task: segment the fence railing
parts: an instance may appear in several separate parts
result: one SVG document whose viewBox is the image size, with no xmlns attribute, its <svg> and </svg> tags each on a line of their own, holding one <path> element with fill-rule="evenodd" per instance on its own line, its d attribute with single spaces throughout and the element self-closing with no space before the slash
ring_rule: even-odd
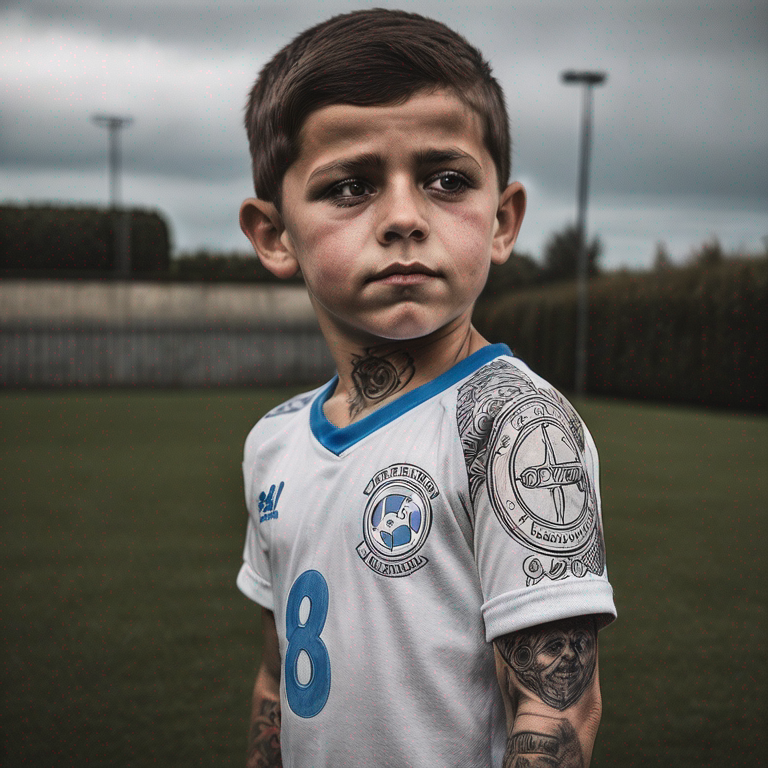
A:
<svg viewBox="0 0 768 768">
<path fill-rule="evenodd" d="M 135 386 L 200 386 L 311 383 L 329 379 L 335 367 L 302 287 L 199 285 L 160 285 L 6 281 L 0 284 L 0 387 Z"/>
<path fill-rule="evenodd" d="M 328 379 L 335 367 L 318 327 L 277 326 L 267 327 L 232 326 L 197 327 L 186 325 L 63 325 L 4 324 L 0 331 L 0 385 L 7 387 L 124 386 L 180 386 L 245 385 L 312 382 Z"/>
</svg>

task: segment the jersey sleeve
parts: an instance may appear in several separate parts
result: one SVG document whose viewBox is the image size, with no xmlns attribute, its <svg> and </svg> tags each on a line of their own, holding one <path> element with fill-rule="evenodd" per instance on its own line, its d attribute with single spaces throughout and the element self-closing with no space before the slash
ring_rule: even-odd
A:
<svg viewBox="0 0 768 768">
<path fill-rule="evenodd" d="M 254 494 L 255 457 L 257 440 L 255 428 L 246 441 L 243 464 L 244 487 L 246 506 L 248 510 L 248 520 L 242 565 L 237 578 L 237 586 L 246 596 L 269 610 L 273 610 L 274 606 L 269 558 L 268 543 L 260 529 L 258 500 Z"/>
<path fill-rule="evenodd" d="M 458 394 L 457 417 L 468 477 L 474 524 L 474 551 L 483 594 L 482 612 L 487 640 L 546 622 L 583 615 L 599 615 L 602 627 L 616 616 L 611 586 L 607 577 L 599 487 L 599 465 L 594 441 L 572 406 L 556 391 L 529 370 L 504 358 L 492 362 L 463 385 Z"/>
</svg>

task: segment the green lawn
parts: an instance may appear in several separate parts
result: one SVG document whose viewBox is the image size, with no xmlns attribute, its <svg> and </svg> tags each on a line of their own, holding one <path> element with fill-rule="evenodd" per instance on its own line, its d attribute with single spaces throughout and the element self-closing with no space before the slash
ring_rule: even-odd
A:
<svg viewBox="0 0 768 768">
<path fill-rule="evenodd" d="M 291 391 L 178 391 L 28 393 L 6 392 L 0 396 L 0 535 L 3 547 L 0 613 L 2 628 L 2 692 L 0 696 L 0 766 L 243 766 L 250 688 L 259 651 L 258 610 L 233 587 L 241 556 L 245 519 L 240 472 L 242 443 L 252 422 Z M 765 567 L 763 554 L 767 495 L 768 419 L 610 401 L 590 401 L 579 404 L 601 450 L 603 501 L 610 573 L 621 618 L 600 636 L 604 715 L 592 766 L 765 766 Z"/>
</svg>

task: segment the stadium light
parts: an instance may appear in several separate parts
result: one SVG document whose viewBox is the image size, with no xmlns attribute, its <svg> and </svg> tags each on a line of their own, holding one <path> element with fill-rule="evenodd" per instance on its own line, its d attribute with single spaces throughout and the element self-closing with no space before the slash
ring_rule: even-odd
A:
<svg viewBox="0 0 768 768">
<path fill-rule="evenodd" d="M 108 129 L 109 133 L 110 203 L 112 209 L 116 214 L 120 205 L 120 175 L 121 171 L 120 136 L 120 130 L 133 122 L 133 117 L 101 114 L 94 114 L 91 119 L 95 124 Z M 115 264 L 115 271 L 125 277 L 129 276 L 131 270 L 130 237 L 130 220 L 128 211 L 124 211 L 122 216 L 118 217 L 117 242 Z"/>
<path fill-rule="evenodd" d="M 592 103 L 592 88 L 606 82 L 607 76 L 605 72 L 567 70 L 560 75 L 564 84 L 583 85 L 582 113 L 578 185 L 577 194 L 577 228 L 578 246 L 577 269 L 577 330 L 576 353 L 575 388 L 576 396 L 582 396 L 585 390 L 587 359 L 588 313 L 588 291 L 587 276 L 588 272 L 586 238 L 586 221 L 588 190 L 589 158 L 591 145 Z"/>
</svg>

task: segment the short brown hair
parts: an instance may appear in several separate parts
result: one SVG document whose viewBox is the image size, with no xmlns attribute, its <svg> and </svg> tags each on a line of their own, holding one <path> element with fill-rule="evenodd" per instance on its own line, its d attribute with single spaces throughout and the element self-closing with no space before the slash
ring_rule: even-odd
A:
<svg viewBox="0 0 768 768">
<path fill-rule="evenodd" d="M 281 50 L 264 67 L 250 93 L 245 116 L 256 195 L 279 206 L 283 175 L 299 155 L 299 133 L 311 112 L 333 104 L 376 106 L 401 103 L 417 92 L 439 88 L 450 89 L 479 115 L 483 121 L 484 141 L 496 167 L 500 190 L 506 186 L 510 171 L 510 135 L 503 92 L 480 52 L 459 35 L 440 22 L 416 14 L 382 9 L 373 9 L 338 15 L 303 32 Z"/>
</svg>

